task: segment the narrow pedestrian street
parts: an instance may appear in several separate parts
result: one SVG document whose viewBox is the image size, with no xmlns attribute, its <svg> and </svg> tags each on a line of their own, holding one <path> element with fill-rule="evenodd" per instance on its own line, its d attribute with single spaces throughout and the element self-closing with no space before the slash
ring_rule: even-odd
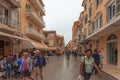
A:
<svg viewBox="0 0 120 80">
<path fill-rule="evenodd" d="M 49 63 L 45 66 L 47 67 L 44 67 L 43 72 L 44 80 L 76 80 L 77 77 L 79 73 L 80 59 L 79 57 L 77 61 L 74 60 L 76 59 L 72 56 L 71 56 L 69 61 L 65 59 L 67 58 L 64 56 L 58 56 L 52 57 L 54 56 L 50 57 Z M 99 78 L 95 76 L 97 75 L 92 75 L 91 80 L 116 80 L 114 79 L 113 79 L 109 76 L 104 73 L 103 74 L 103 78 Z"/>
</svg>

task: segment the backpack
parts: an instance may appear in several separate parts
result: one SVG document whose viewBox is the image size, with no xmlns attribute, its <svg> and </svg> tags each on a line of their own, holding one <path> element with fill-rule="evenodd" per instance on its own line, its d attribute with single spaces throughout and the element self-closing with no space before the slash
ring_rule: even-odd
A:
<svg viewBox="0 0 120 80">
<path fill-rule="evenodd" d="M 37 67 L 43 67 L 44 63 L 44 60 L 42 56 L 37 56 L 34 61 L 34 66 Z"/>
<path fill-rule="evenodd" d="M 44 56 L 43 59 L 43 66 L 46 66 L 46 61 Z"/>
</svg>

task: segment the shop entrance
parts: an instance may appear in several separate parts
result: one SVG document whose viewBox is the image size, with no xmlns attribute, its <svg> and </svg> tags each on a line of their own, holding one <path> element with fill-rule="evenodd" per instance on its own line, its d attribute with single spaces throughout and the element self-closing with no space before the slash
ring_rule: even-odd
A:
<svg viewBox="0 0 120 80">
<path fill-rule="evenodd" d="M 114 35 L 113 35 L 109 37 L 107 41 L 107 54 L 108 56 L 107 57 L 109 64 L 117 65 L 118 61 L 118 44 L 117 37 Z"/>
<path fill-rule="evenodd" d="M 4 41 L 2 40 L 0 40 L 0 55 L 4 55 Z"/>
</svg>

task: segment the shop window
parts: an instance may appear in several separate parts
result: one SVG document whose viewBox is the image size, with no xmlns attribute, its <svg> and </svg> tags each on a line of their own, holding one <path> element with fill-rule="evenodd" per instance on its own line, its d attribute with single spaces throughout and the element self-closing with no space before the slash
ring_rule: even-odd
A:
<svg viewBox="0 0 120 80">
<path fill-rule="evenodd" d="M 107 57 L 109 64 L 117 65 L 118 61 L 118 43 L 116 39 L 117 39 L 117 36 L 113 34 L 109 36 L 107 40 L 107 53 L 108 57 Z"/>
</svg>

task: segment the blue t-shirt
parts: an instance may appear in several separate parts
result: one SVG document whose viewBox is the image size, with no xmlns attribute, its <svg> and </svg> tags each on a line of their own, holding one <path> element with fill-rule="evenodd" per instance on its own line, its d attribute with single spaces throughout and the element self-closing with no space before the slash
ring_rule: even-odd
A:
<svg viewBox="0 0 120 80">
<path fill-rule="evenodd" d="M 18 70 L 19 70 L 21 65 L 22 65 L 22 59 L 18 59 L 17 62 L 18 66 Z"/>
</svg>

